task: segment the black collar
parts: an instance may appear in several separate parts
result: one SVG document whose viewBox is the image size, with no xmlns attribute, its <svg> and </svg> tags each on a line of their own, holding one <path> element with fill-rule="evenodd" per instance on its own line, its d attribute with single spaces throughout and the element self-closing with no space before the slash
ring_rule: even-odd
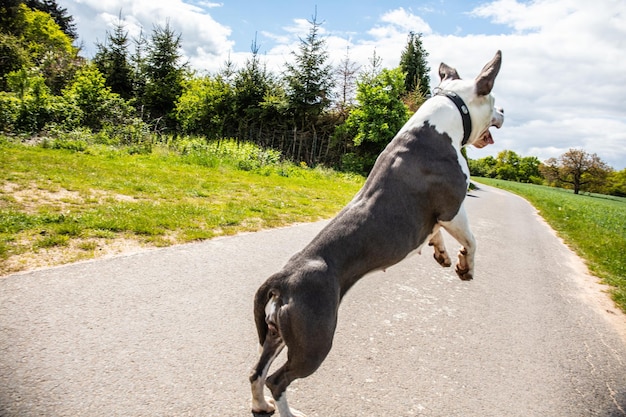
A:
<svg viewBox="0 0 626 417">
<path fill-rule="evenodd" d="M 456 106 L 461 114 L 464 132 L 463 140 L 462 141 L 461 146 L 466 145 L 470 135 L 472 128 L 471 120 L 468 109 L 464 102 L 459 95 L 452 91 L 446 90 L 441 90 L 435 95 L 442 95 L 448 97 Z"/>
</svg>

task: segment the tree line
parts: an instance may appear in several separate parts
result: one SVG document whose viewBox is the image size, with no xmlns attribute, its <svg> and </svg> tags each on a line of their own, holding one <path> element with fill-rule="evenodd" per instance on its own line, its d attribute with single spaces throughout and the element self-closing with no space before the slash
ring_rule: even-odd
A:
<svg viewBox="0 0 626 417">
<path fill-rule="evenodd" d="M 321 24 L 314 15 L 309 22 L 309 30 L 282 73 L 276 74 L 268 70 L 260 55 L 256 41 L 252 41 L 250 57 L 239 69 L 228 59 L 217 73 L 205 75 L 197 73 L 182 60 L 181 34 L 174 31 L 169 24 L 155 25 L 151 33 L 130 39 L 121 18 L 98 46 L 93 60 L 82 59 L 72 43 L 77 37 L 73 20 L 54 0 L 2 0 L 0 8 L 2 12 L 0 42 L 2 65 L 0 72 L 0 130 L 5 132 L 35 134 L 56 129 L 68 130 L 83 128 L 126 144 L 147 141 L 149 136 L 176 138 L 188 135 L 201 136 L 207 140 L 233 138 L 280 150 L 285 157 L 311 165 L 322 164 L 366 172 L 380 151 L 429 92 L 427 54 L 422 45 L 420 34 L 410 33 L 398 68 L 390 70 L 382 67 L 375 51 L 367 68 L 360 68 L 350 57 L 350 49 L 337 67 L 331 66 L 325 38 L 320 35 Z"/>
<path fill-rule="evenodd" d="M 325 39 L 320 33 L 321 24 L 315 14 L 309 22 L 309 29 L 282 73 L 268 71 L 255 40 L 251 41 L 251 55 L 239 69 L 229 60 L 214 74 L 199 74 L 184 61 L 181 48 L 182 36 L 167 23 L 154 26 L 151 32 L 131 39 L 121 17 L 97 47 L 92 60 L 81 58 L 73 18 L 53 0 L 0 0 L 0 131 L 15 135 L 46 135 L 61 131 L 88 133 L 104 144 L 127 146 L 135 152 L 148 151 L 156 141 L 171 142 L 190 136 L 201 142 L 231 138 L 278 150 L 286 158 L 312 166 L 322 164 L 345 170 L 367 173 L 378 155 L 399 129 L 426 99 L 430 90 L 427 61 L 428 54 L 422 44 L 421 34 L 410 32 L 397 69 L 383 68 L 375 49 L 368 63 L 362 67 L 351 59 L 349 47 L 338 65 L 331 65 Z M 596 156 L 580 150 L 571 150 L 563 156 L 542 163 L 535 157 L 522 157 L 511 151 L 469 162 L 473 175 L 570 187 L 576 191 L 595 191 L 626 196 L 625 171 L 616 173 Z"/>
<path fill-rule="evenodd" d="M 572 189 L 574 193 L 587 192 L 626 197 L 626 170 L 616 171 L 606 163 L 595 153 L 589 153 L 582 149 L 571 148 L 557 158 L 550 158 L 542 163 L 537 157 L 523 157 L 510 150 L 501 151 L 496 157 L 490 156 L 475 160 L 469 160 L 469 165 L 472 175 L 518 182 L 540 184 Z"/>
</svg>

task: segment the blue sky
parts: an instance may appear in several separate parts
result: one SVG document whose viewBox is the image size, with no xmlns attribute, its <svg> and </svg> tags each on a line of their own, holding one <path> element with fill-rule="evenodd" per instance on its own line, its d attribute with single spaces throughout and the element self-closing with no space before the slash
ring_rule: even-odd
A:
<svg viewBox="0 0 626 417">
<path fill-rule="evenodd" d="M 494 89 L 498 105 L 505 108 L 505 125 L 494 133 L 495 144 L 480 150 L 469 149 L 469 157 L 479 158 L 509 149 L 523 156 L 536 156 L 543 160 L 561 155 L 571 148 L 581 148 L 600 157 L 619 171 L 626 167 L 626 59 L 621 58 L 626 50 L 626 0 L 470 0 L 386 1 L 364 0 L 347 2 L 336 0 L 263 2 L 256 0 L 219 1 L 215 0 L 59 0 L 75 18 L 84 56 L 92 57 L 96 40 L 104 41 L 106 32 L 112 28 L 121 12 L 123 22 L 131 37 L 143 32 L 150 33 L 154 25 L 168 22 L 182 37 L 184 55 L 192 67 L 200 72 L 213 73 L 229 58 L 241 66 L 250 55 L 250 45 L 256 34 L 260 53 L 270 71 L 280 72 L 309 29 L 308 22 L 316 10 L 332 63 L 339 64 L 349 45 L 351 59 L 365 67 L 374 52 L 383 59 L 383 65 L 389 68 L 397 66 L 409 32 L 421 33 L 431 69 L 431 87 L 438 84 L 436 69 L 441 61 L 457 68 L 463 78 L 473 78 L 499 48 L 503 53 L 503 66 Z"/>
<path fill-rule="evenodd" d="M 378 21 L 379 17 L 389 11 L 401 8 L 420 16 L 427 21 L 434 32 L 444 34 L 463 34 L 473 33 L 496 34 L 509 30 L 503 25 L 490 23 L 488 19 L 470 16 L 470 12 L 484 2 L 478 1 L 447 1 L 443 0 L 422 2 L 371 0 L 352 1 L 348 2 L 323 0 L 314 2 L 284 1 L 272 2 L 269 8 L 265 2 L 239 0 L 241 1 L 224 1 L 221 6 L 205 7 L 202 1 L 194 1 L 193 3 L 208 10 L 215 19 L 229 26 L 232 30 L 231 39 L 236 42 L 235 50 L 246 53 L 256 32 L 262 52 L 274 45 L 273 40 L 263 35 L 264 32 L 279 33 L 295 18 L 310 19 L 317 12 L 318 19 L 329 31 L 338 36 L 351 37 L 363 37 Z"/>
</svg>

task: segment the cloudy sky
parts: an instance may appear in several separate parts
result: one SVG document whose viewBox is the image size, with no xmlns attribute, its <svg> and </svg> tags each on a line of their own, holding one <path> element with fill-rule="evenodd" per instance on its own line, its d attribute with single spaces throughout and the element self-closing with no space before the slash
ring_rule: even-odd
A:
<svg viewBox="0 0 626 417">
<path fill-rule="evenodd" d="M 212 72 L 222 67 L 229 55 L 233 62 L 242 64 L 249 55 L 251 44 L 256 35 L 259 51 L 270 69 L 278 73 L 309 29 L 308 23 L 317 8 L 317 20 L 323 23 L 322 28 L 333 63 L 340 63 L 349 44 L 351 59 L 365 66 L 375 51 L 387 68 L 396 67 L 410 31 L 421 33 L 431 69 L 431 87 L 438 85 L 437 68 L 442 61 L 457 68 L 463 78 L 473 78 L 499 48 L 503 53 L 503 65 L 494 90 L 498 105 L 504 107 L 506 118 L 503 128 L 494 132 L 495 145 L 479 150 L 470 148 L 469 157 L 480 158 L 509 148 L 522 156 L 536 156 L 543 160 L 561 155 L 570 148 L 581 148 L 599 156 L 618 171 L 626 167 L 626 0 L 494 0 L 361 0 L 357 1 L 315 0 L 263 2 L 256 0 L 57 0 L 75 19 L 84 56 L 92 57 L 97 39 L 102 42 L 120 15 L 131 36 L 151 32 L 155 24 L 163 25 L 167 21 L 181 35 L 184 53 L 191 66 L 200 71 Z"/>
</svg>

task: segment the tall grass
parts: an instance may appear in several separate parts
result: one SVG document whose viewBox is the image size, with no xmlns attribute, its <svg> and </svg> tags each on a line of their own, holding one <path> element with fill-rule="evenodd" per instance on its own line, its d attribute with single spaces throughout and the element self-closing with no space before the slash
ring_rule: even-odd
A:
<svg viewBox="0 0 626 417">
<path fill-rule="evenodd" d="M 615 302 L 626 312 L 626 199 L 601 195 L 576 195 L 570 190 L 484 178 L 475 178 L 476 181 L 513 192 L 525 198 L 538 209 L 541 215 L 575 252 L 585 259 L 590 271 L 612 287 L 611 294 Z"/>
</svg>

